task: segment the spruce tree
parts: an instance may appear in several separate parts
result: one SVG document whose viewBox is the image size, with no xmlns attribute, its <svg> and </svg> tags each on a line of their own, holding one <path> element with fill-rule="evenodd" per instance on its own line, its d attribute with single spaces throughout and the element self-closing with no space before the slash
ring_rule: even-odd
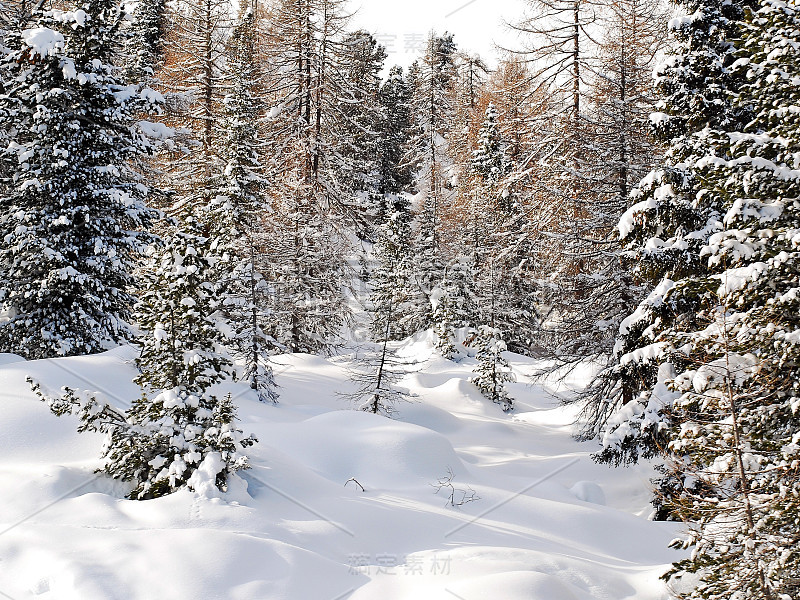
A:
<svg viewBox="0 0 800 600">
<path fill-rule="evenodd" d="M 138 82 L 151 80 L 163 62 L 165 49 L 165 38 L 167 34 L 168 24 L 167 9 L 165 0 L 139 0 L 132 14 L 133 22 L 127 34 L 127 65 L 126 74 L 130 80 Z"/>
<path fill-rule="evenodd" d="M 141 111 L 151 108 L 156 95 L 146 91 L 140 93 L 124 85 L 113 62 L 120 41 L 119 28 L 124 15 L 115 3 L 105 0 L 93 0 L 68 11 L 38 9 L 30 19 L 34 27 L 8 35 L 9 52 L 3 56 L 3 71 L 18 83 L 0 98 L 0 130 L 14 133 L 3 151 L 5 164 L 11 165 L 0 199 L 0 274 L 5 290 L 1 309 L 9 318 L 0 323 L 0 350 L 21 354 L 29 359 L 99 352 L 131 336 L 127 322 L 133 301 L 129 292 L 134 264 L 150 237 L 146 232 L 154 215 L 144 204 L 148 189 L 131 170 L 131 161 L 149 152 L 152 146 L 136 126 Z"/>
<path fill-rule="evenodd" d="M 424 57 L 411 67 L 409 78 L 412 89 L 412 106 L 418 129 L 416 138 L 412 139 L 410 157 L 414 164 L 418 165 L 417 184 L 420 194 L 417 215 L 417 230 L 415 240 L 415 248 L 418 256 L 417 277 L 422 292 L 429 297 L 441 278 L 447 261 L 444 250 L 445 238 L 443 225 L 445 212 L 452 195 L 448 171 L 451 161 L 448 155 L 447 140 L 452 122 L 452 95 L 455 82 L 455 56 L 456 48 L 452 34 L 437 35 L 430 33 Z M 419 320 L 427 327 L 432 324 L 432 304 L 428 302 L 419 306 Z"/>
<path fill-rule="evenodd" d="M 384 197 L 412 191 L 414 184 L 414 176 L 415 166 L 409 154 L 411 141 L 416 131 L 412 107 L 412 90 L 403 75 L 402 67 L 394 66 L 380 89 L 378 97 L 382 111 L 379 132 L 380 146 L 378 150 L 378 176 L 377 189 Z M 379 213 L 378 222 L 383 219 Z M 388 213 L 393 211 L 384 209 Z"/>
<path fill-rule="evenodd" d="M 446 268 L 442 281 L 432 294 L 433 310 L 433 331 L 435 335 L 434 345 L 445 358 L 454 359 L 458 353 L 456 343 L 465 341 L 476 327 L 479 321 L 479 303 L 475 288 L 475 277 L 471 258 L 461 255 L 452 261 Z"/>
<path fill-rule="evenodd" d="M 377 340 L 387 331 L 386 318 L 391 306 L 392 325 L 388 330 L 388 339 L 395 340 L 411 336 L 421 329 L 420 324 L 414 320 L 416 312 L 414 308 L 419 303 L 428 300 L 420 293 L 414 277 L 413 257 L 411 243 L 411 215 L 409 203 L 403 196 L 395 196 L 394 211 L 376 231 L 377 239 L 373 248 L 376 265 L 370 279 L 372 287 L 370 297 L 371 309 L 373 313 L 372 331 Z"/>
<path fill-rule="evenodd" d="M 231 89 L 225 99 L 224 144 L 222 155 L 227 164 L 219 179 L 219 190 L 214 202 L 214 225 L 225 238 L 234 263 L 227 277 L 229 285 L 224 309 L 233 328 L 233 339 L 230 343 L 234 355 L 245 367 L 243 375 L 262 401 L 276 402 L 278 395 L 273 372 L 268 360 L 268 351 L 276 346 L 275 340 L 267 333 L 269 326 L 265 321 L 273 317 L 266 307 L 266 293 L 269 287 L 263 273 L 268 269 L 263 260 L 264 248 L 269 242 L 263 231 L 263 218 L 270 208 L 265 190 L 267 184 L 259 152 L 265 145 L 258 126 L 262 107 L 256 96 L 258 70 L 255 62 L 256 18 L 251 8 L 245 8 L 231 36 L 228 64 Z"/>
<path fill-rule="evenodd" d="M 531 242 L 530 222 L 525 214 L 519 192 L 521 188 L 513 172 L 513 164 L 507 155 L 509 150 L 501 125 L 500 114 L 494 103 L 489 102 L 477 139 L 477 147 L 473 152 L 470 165 L 472 182 L 468 194 L 471 198 L 471 210 L 469 236 L 464 245 L 472 246 L 476 283 L 484 322 L 491 320 L 500 331 L 512 351 L 526 354 L 530 352 L 537 323 L 535 304 L 537 297 L 536 274 L 532 268 L 534 251 Z"/>
<path fill-rule="evenodd" d="M 82 421 L 78 431 L 97 431 L 106 434 L 103 473 L 132 484 L 129 498 L 142 500 L 162 496 L 186 487 L 206 495 L 226 490 L 230 475 L 248 466 L 245 448 L 255 443 L 254 437 L 245 438 L 236 425 L 236 411 L 230 396 L 220 398 L 210 393 L 210 387 L 230 377 L 233 366 L 224 346 L 228 326 L 220 309 L 225 293 L 224 272 L 230 267 L 230 257 L 219 240 L 199 235 L 202 224 L 190 218 L 183 224 L 184 232 L 173 228 L 164 243 L 151 248 L 151 259 L 146 268 L 146 292 L 139 303 L 136 316 L 142 331 L 137 341 L 141 351 L 136 363 L 140 371 L 135 381 L 143 388 L 143 395 L 124 412 L 114 408 L 95 393 L 65 389 L 59 396 L 43 390 L 39 384 L 30 380 L 33 389 L 56 415 L 75 414 Z"/>
<path fill-rule="evenodd" d="M 498 404 L 507 412 L 513 409 L 513 400 L 505 388 L 505 383 L 515 381 L 509 362 L 501 355 L 507 349 L 499 330 L 491 326 L 484 325 L 479 328 L 474 345 L 477 351 L 476 357 L 479 363 L 473 369 L 475 376 L 470 380 L 481 392 L 487 398 Z"/>
<path fill-rule="evenodd" d="M 700 252 L 709 272 L 675 281 L 672 294 L 681 299 L 687 289 L 704 299 L 688 326 L 670 328 L 662 336 L 675 369 L 670 387 L 671 463 L 677 478 L 690 478 L 701 483 L 679 488 L 670 505 L 692 528 L 683 546 L 693 548 L 691 557 L 677 564 L 669 575 L 679 578 L 688 574 L 700 580 L 695 589 L 678 596 L 693 599 L 753 598 L 780 599 L 796 596 L 800 558 L 797 541 L 800 528 L 800 485 L 798 481 L 800 458 L 800 383 L 797 376 L 800 363 L 800 246 L 796 237 L 800 227 L 800 175 L 796 170 L 800 141 L 797 79 L 800 75 L 800 4 L 765 0 L 746 15 L 731 71 L 743 81 L 731 100 L 734 109 L 750 117 L 742 130 L 713 136 L 720 149 L 713 160 L 700 161 L 695 172 L 702 187 L 719 199 L 722 218 Z"/>
<path fill-rule="evenodd" d="M 712 0 L 693 0 L 682 5 L 685 15 L 669 21 L 676 44 L 671 58 L 657 71 L 657 84 L 664 97 L 651 119 L 658 137 L 669 145 L 664 165 L 650 172 L 633 192 L 634 205 L 622 216 L 619 227 L 628 260 L 636 261 L 636 275 L 653 290 L 620 325 L 612 364 L 594 379 L 591 399 L 586 405 L 587 436 L 601 432 L 604 448 L 598 458 L 612 462 L 629 462 L 659 454 L 667 445 L 668 408 L 653 390 L 659 383 L 660 364 L 668 362 L 680 364 L 685 360 L 668 352 L 670 336 L 679 332 L 695 330 L 699 325 L 697 317 L 711 300 L 706 287 L 695 283 L 709 273 L 707 258 L 701 254 L 710 236 L 721 227 L 725 211 L 719 189 L 704 183 L 700 170 L 705 163 L 728 159 L 726 146 L 719 139 L 739 132 L 750 119 L 748 107 L 733 104 L 734 93 L 742 83 L 742 72 L 729 68 L 737 60 L 733 40 L 740 36 L 744 3 Z"/>
<path fill-rule="evenodd" d="M 143 332 L 138 342 L 141 350 L 137 363 L 141 373 L 135 380 L 144 389 L 144 394 L 127 413 L 127 421 L 151 434 L 136 440 L 134 449 L 111 442 L 106 470 L 114 476 L 132 480 L 137 484 L 131 496 L 142 499 L 167 494 L 187 485 L 196 490 L 210 483 L 224 491 L 228 475 L 248 465 L 241 450 L 252 442 L 244 439 L 235 427 L 235 410 L 229 398 L 220 398 L 210 393 L 209 387 L 233 376 L 233 365 L 225 347 L 230 326 L 224 316 L 223 301 L 227 294 L 225 273 L 231 266 L 231 256 L 223 240 L 200 235 L 208 226 L 190 216 L 183 225 L 183 231 L 173 230 L 162 248 L 155 248 L 146 275 L 148 285 L 137 310 L 137 318 Z"/>
</svg>

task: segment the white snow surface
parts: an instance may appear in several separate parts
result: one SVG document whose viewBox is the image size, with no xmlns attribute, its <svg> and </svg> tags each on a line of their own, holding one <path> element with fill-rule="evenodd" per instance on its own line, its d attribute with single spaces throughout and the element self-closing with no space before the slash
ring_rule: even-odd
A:
<svg viewBox="0 0 800 600">
<path fill-rule="evenodd" d="M 346 360 L 284 354 L 273 361 L 282 396 L 277 406 L 259 403 L 247 386 L 228 383 L 220 392 L 231 391 L 239 407 L 242 429 L 261 440 L 250 452 L 252 467 L 215 498 L 185 491 L 151 501 L 125 500 L 126 487 L 96 473 L 103 439 L 99 434 L 78 434 L 74 417 L 55 418 L 32 394 L 24 379 L 29 375 L 51 389 L 67 386 L 99 392 L 121 408 L 141 393 L 134 384 L 133 350 L 125 346 L 100 355 L 26 362 L 7 354 L 0 358 L 0 595 L 18 600 L 153 600 L 323 600 L 462 599 L 545 600 L 663 600 L 668 594 L 658 578 L 681 554 L 666 547 L 680 531 L 676 524 L 649 522 L 649 465 L 615 469 L 593 463 L 589 454 L 600 447 L 572 439 L 576 408 L 562 406 L 546 386 L 528 384 L 533 361 L 509 354 L 518 382 L 508 386 L 517 408 L 509 416 L 483 398 L 468 381 L 475 359 L 467 358 L 458 364 L 436 357 L 424 336 L 405 344 L 402 352 L 420 359 L 419 370 L 401 383 L 417 395 L 414 402 L 400 405 L 394 420 L 356 411 L 335 392 L 350 390 Z M 430 485 L 449 471 L 456 489 L 474 491 L 479 499 L 454 508 Z M 573 373 L 571 384 L 579 387 L 588 375 L 588 370 Z"/>
<path fill-rule="evenodd" d="M 64 38 L 62 34 L 49 28 L 40 27 L 36 28 L 27 29 L 22 32 L 22 39 L 26 46 L 30 48 L 32 53 L 44 58 L 63 49 L 64 42 Z"/>
</svg>

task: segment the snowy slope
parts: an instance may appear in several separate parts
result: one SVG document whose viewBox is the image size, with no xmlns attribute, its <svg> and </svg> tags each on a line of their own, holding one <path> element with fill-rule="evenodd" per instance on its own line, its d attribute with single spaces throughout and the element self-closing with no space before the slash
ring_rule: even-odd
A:
<svg viewBox="0 0 800 600">
<path fill-rule="evenodd" d="M 574 409 L 561 407 L 542 387 L 512 384 L 518 407 L 511 416 L 483 400 L 468 381 L 472 361 L 455 364 L 432 355 L 429 344 L 422 338 L 402 350 L 420 360 L 419 369 L 403 383 L 417 395 L 415 402 L 400 406 L 396 420 L 353 411 L 337 393 L 350 390 L 345 360 L 288 354 L 276 358 L 276 373 L 282 388 L 279 406 L 260 405 L 246 388 L 230 385 L 240 407 L 241 427 L 261 440 L 250 454 L 253 467 L 221 498 L 202 498 L 187 492 L 145 502 L 124 500 L 125 488 L 95 473 L 102 436 L 76 433 L 72 417 L 56 418 L 30 392 L 24 378 L 29 375 L 55 389 L 63 385 L 99 391 L 121 408 L 137 396 L 131 348 L 120 348 L 98 356 L 29 362 L 0 358 L 0 598 L 71 600 L 235 599 L 336 600 L 446 599 L 561 600 L 658 600 L 666 596 L 658 577 L 678 555 L 665 547 L 678 532 L 676 525 L 648 522 L 647 467 L 613 470 L 590 461 L 591 444 L 577 444 L 570 436 Z M 447 497 L 430 486 L 450 469 L 456 489 L 475 492 L 479 499 L 459 507 L 446 506 Z M 511 355 L 520 381 L 533 367 L 529 360 Z M 364 485 L 366 492 L 345 481 L 352 478 Z"/>
</svg>

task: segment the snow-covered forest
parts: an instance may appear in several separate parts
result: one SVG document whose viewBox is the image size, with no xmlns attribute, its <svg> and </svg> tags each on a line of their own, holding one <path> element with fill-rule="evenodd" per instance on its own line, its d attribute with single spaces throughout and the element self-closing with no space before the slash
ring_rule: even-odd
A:
<svg viewBox="0 0 800 600">
<path fill-rule="evenodd" d="M 0 13 L 0 597 L 49 599 L 373 599 L 404 598 L 800 600 L 800 0 L 524 0 L 509 27 L 517 43 L 482 58 L 449 32 L 434 32 L 411 67 L 393 66 L 373 33 L 355 27 L 347 0 L 85 0 L 1 0 Z"/>
</svg>

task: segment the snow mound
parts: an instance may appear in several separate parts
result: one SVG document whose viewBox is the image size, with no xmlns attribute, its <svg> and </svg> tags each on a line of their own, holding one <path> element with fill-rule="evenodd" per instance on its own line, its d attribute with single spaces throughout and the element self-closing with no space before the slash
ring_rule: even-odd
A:
<svg viewBox="0 0 800 600">
<path fill-rule="evenodd" d="M 570 490 L 579 500 L 590 503 L 600 505 L 606 505 L 606 498 L 601 486 L 594 482 L 586 481 L 581 481 L 574 484 L 570 489 Z"/>
<path fill-rule="evenodd" d="M 279 448 L 293 446 L 292 456 L 325 478 L 342 484 L 353 476 L 368 489 L 416 487 L 433 482 L 450 468 L 456 473 L 464 473 L 465 469 L 450 443 L 441 435 L 428 429 L 411 424 L 391 420 L 369 413 L 354 411 L 335 411 L 311 418 L 298 424 L 285 425 L 270 433 L 269 443 Z M 297 444 L 295 440 L 307 440 L 305 444 Z"/>
<path fill-rule="evenodd" d="M 7 353 L 0 353 L 0 366 L 25 361 L 24 358 L 15 354 Z"/>
</svg>

